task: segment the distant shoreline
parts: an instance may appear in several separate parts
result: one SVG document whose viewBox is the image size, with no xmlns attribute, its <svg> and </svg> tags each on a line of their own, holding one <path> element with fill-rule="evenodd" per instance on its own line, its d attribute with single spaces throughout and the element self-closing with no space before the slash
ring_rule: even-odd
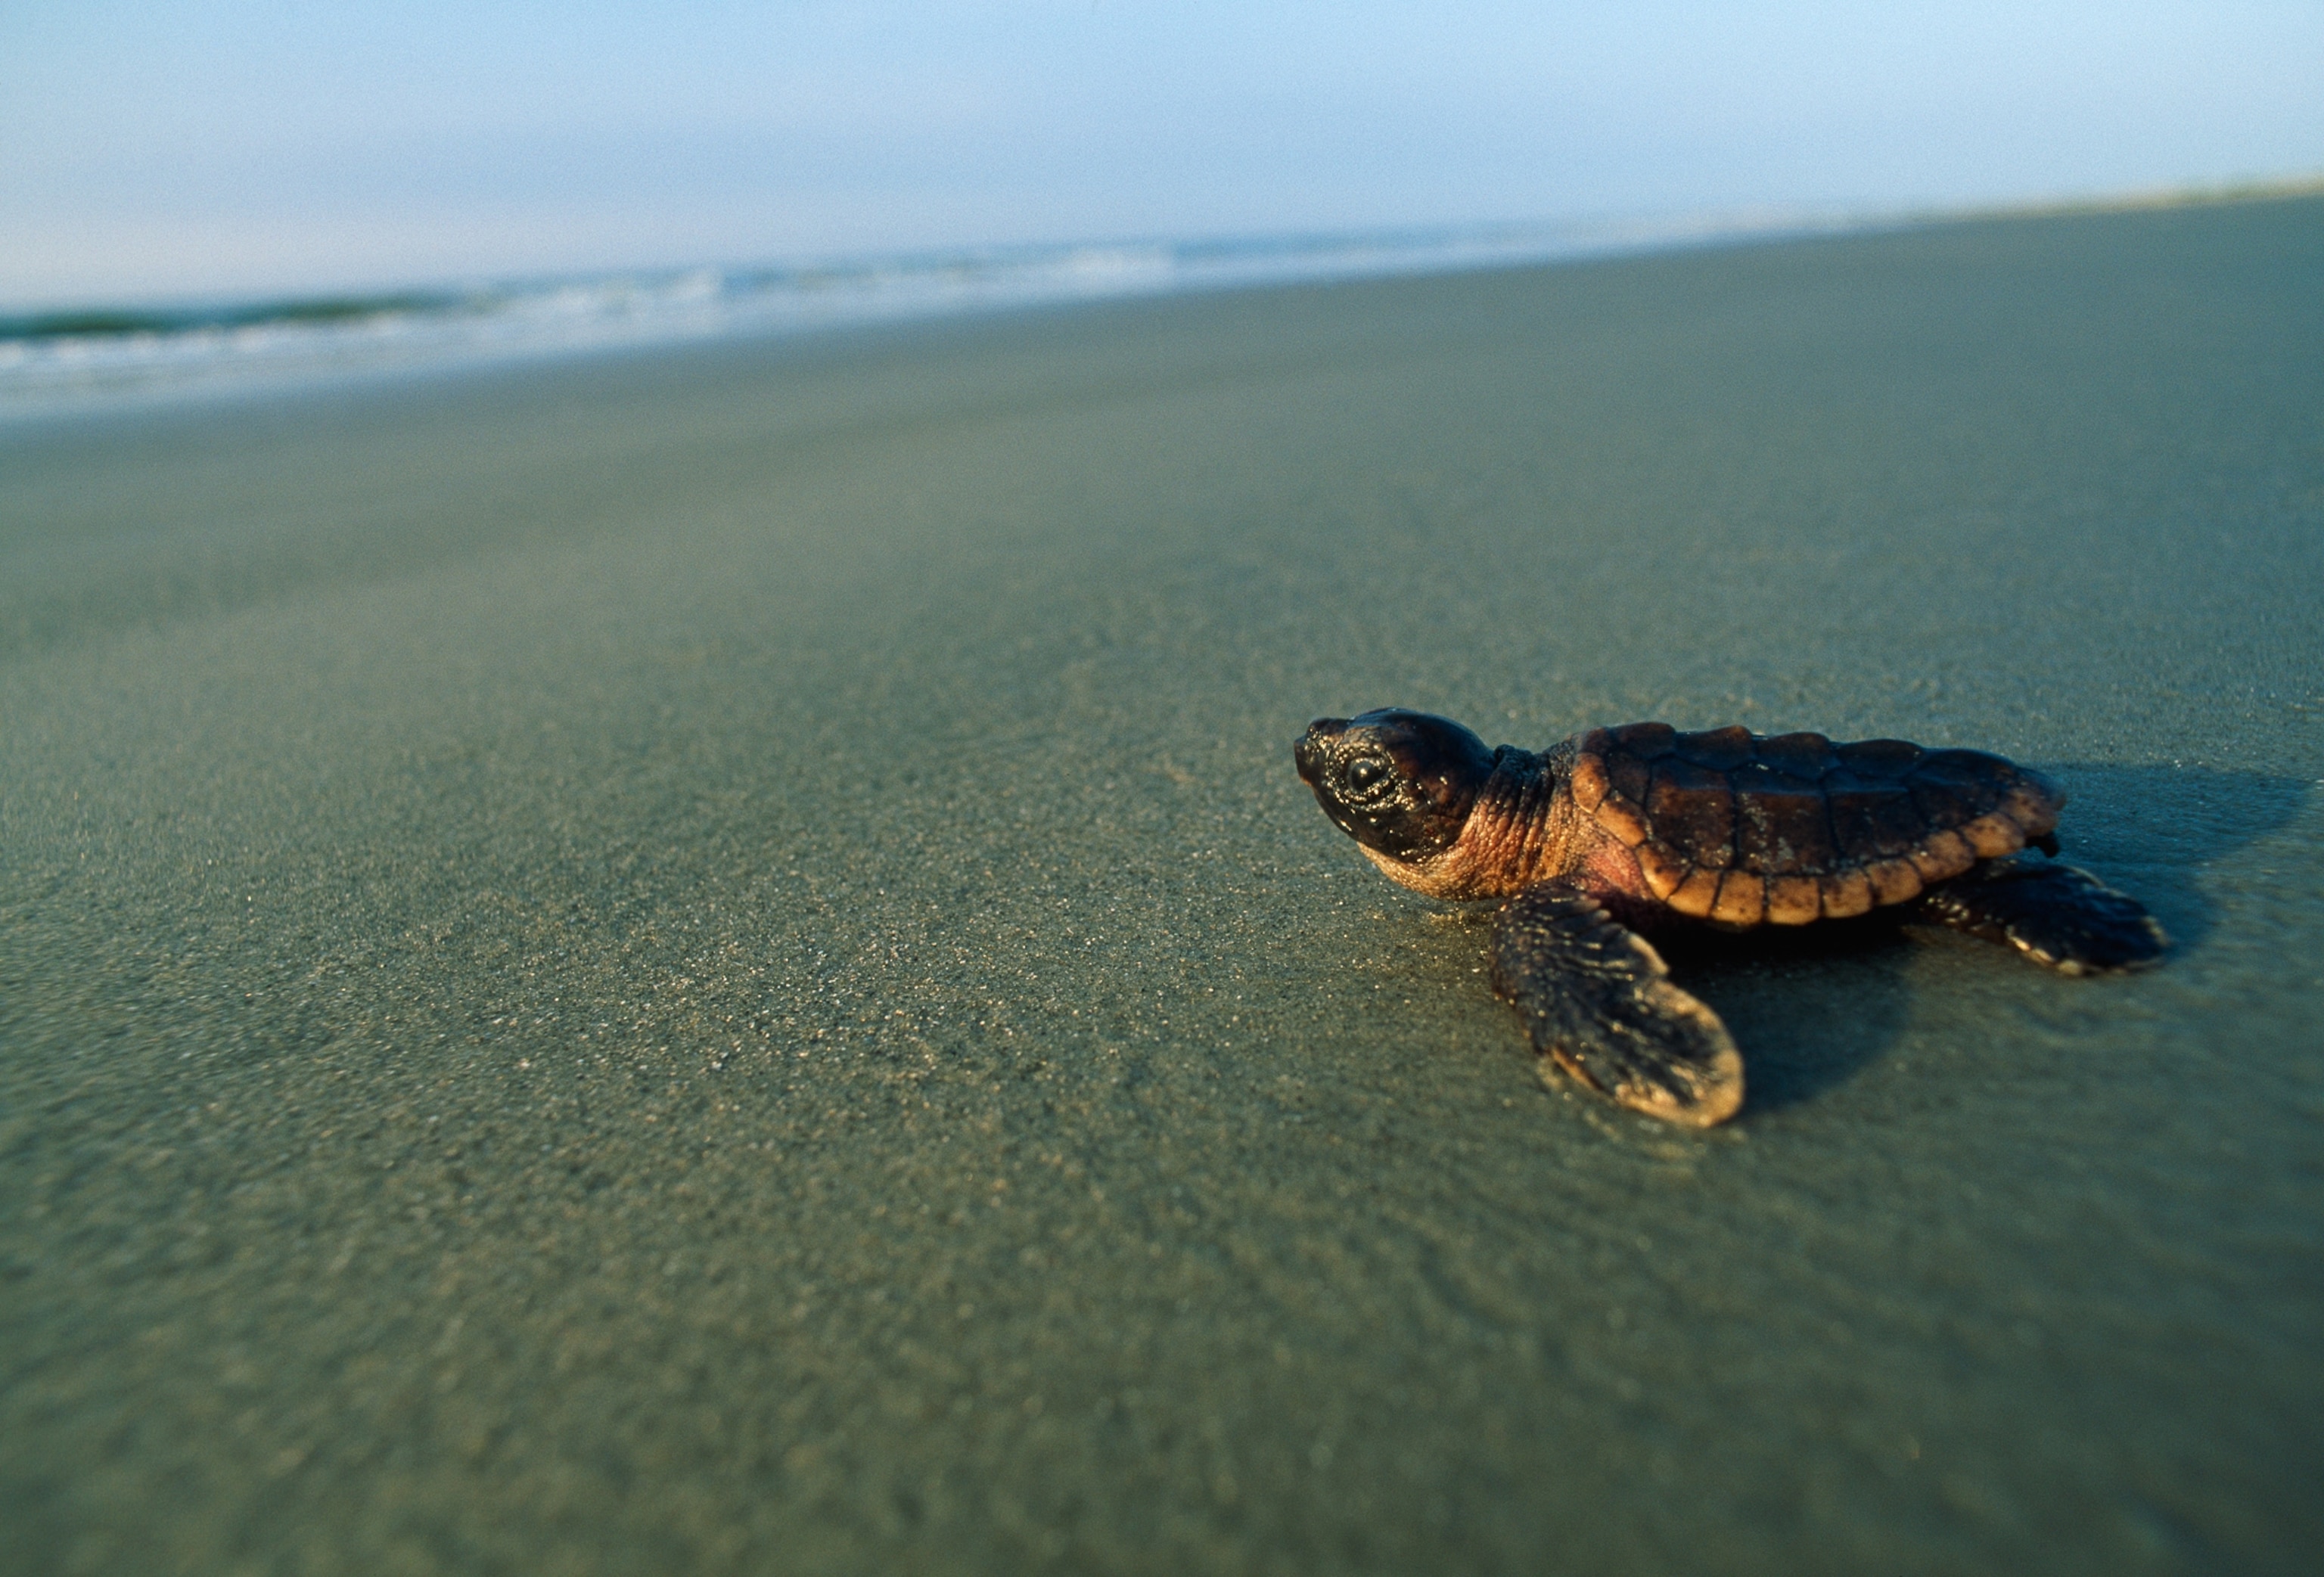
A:
<svg viewBox="0 0 2324 1577">
<path fill-rule="evenodd" d="M 1960 209 L 1932 210 L 1921 217 L 1926 222 L 1963 222 L 1998 218 L 2061 217 L 2081 214 L 2153 211 L 2181 208 L 2192 208 L 2324 196 L 2324 172 L 2278 179 L 2257 179 L 2152 189 L 2080 198 L 2061 198 Z"/>
<path fill-rule="evenodd" d="M 1936 226 L 2289 200 L 2324 195 L 2324 174 L 1978 208 L 1890 211 L 1756 209 L 1667 218 L 1397 228 L 1238 238 L 1086 242 L 920 251 L 788 263 L 639 269 L 363 291 L 91 305 L 0 314 L 0 422 L 263 393 L 325 383 L 630 349 L 1191 291 L 1471 271 Z"/>
</svg>

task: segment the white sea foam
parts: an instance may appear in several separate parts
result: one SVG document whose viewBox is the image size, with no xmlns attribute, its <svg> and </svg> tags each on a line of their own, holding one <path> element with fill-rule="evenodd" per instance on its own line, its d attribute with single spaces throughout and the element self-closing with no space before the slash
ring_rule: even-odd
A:
<svg viewBox="0 0 2324 1577">
<path fill-rule="evenodd" d="M 1084 244 L 914 254 L 774 267 L 636 272 L 352 299 L 0 318 L 0 419 L 107 409 L 387 373 L 734 336 L 784 333 L 955 313 L 1262 283 L 1460 270 L 1680 245 L 1741 236 L 1851 228 L 1858 222 L 1831 215 L 1757 214 L 1677 221 L 1474 228 L 1167 243 Z"/>
</svg>

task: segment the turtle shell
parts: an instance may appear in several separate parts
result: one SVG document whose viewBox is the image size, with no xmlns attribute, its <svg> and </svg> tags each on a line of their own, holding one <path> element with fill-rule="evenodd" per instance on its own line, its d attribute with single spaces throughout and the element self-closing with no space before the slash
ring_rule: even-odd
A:
<svg viewBox="0 0 2324 1577">
<path fill-rule="evenodd" d="M 1756 735 L 1740 725 L 1688 733 L 1656 722 L 1591 731 L 1579 740 L 1568 782 L 1579 807 L 1635 852 L 1650 894 L 1679 913 L 1740 927 L 1851 917 L 1914 898 L 1927 885 L 1960 874 L 1980 860 L 2005 856 L 2051 833 L 2065 795 L 2040 774 L 1988 753 L 1960 749 L 1927 750 L 1896 739 L 1837 744 L 1819 733 Z"/>
</svg>

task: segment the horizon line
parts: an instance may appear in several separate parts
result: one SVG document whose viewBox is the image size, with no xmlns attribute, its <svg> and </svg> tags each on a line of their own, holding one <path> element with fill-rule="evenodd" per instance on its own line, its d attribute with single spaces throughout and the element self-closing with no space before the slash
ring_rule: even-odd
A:
<svg viewBox="0 0 2324 1577">
<path fill-rule="evenodd" d="M 676 262 L 432 275 L 365 288 L 281 291 L 129 292 L 108 298 L 50 298 L 51 305 L 0 303 L 0 341 L 51 338 L 73 334 L 147 333 L 194 327 L 232 327 L 256 321 L 322 323 L 397 310 L 452 309 L 476 294 L 515 287 L 544 288 L 613 277 L 670 278 L 712 273 L 727 278 L 798 276 L 825 272 L 1135 248 L 1323 248 L 1400 240 L 1407 243 L 1645 229 L 1678 235 L 1691 228 L 1740 235 L 1780 234 L 1787 228 L 1857 229 L 2201 207 L 2324 196 L 2324 171 L 2282 176 L 2236 178 L 2074 196 L 1892 208 L 1839 203 L 1762 204 L 1683 211 L 1491 219 L 1441 224 L 1384 222 L 1368 226 L 1182 235 L 1148 234 L 762 254 L 745 260 Z M 204 321 L 162 324 L 171 315 Z M 124 319 L 117 329 L 97 320 Z"/>
</svg>

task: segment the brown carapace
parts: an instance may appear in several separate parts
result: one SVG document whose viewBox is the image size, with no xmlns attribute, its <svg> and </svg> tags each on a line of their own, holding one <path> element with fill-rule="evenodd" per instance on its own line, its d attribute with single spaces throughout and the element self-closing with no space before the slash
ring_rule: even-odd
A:
<svg viewBox="0 0 2324 1577">
<path fill-rule="evenodd" d="M 1657 723 L 1584 733 L 1576 742 L 1568 778 L 1577 807 L 1634 854 L 1643 891 L 1681 915 L 1740 927 L 1850 918 L 1913 899 L 1925 888 L 2051 837 L 2066 797 L 2051 780 L 1996 756 L 1967 750 L 1924 751 L 1903 741 L 1879 740 L 1840 745 L 1812 732 L 1759 737 L 1738 726 L 1686 734 Z"/>
<path fill-rule="evenodd" d="M 1422 713 L 1388 709 L 1314 723 L 1295 746 L 1296 765 L 1324 809 L 1393 880 L 1442 899 L 1507 900 L 1493 927 L 1494 988 L 1520 1010 L 1545 1061 L 1625 1103 L 1674 1121 L 1708 1126 L 1739 1110 L 1744 1086 L 1741 1058 L 1714 1012 L 1674 984 L 1646 934 L 1692 926 L 1728 930 L 1855 919 L 1883 908 L 2003 943 L 2066 974 L 2135 969 L 2160 958 L 2167 939 L 2143 907 L 2082 872 L 2024 852 L 2056 853 L 2052 833 L 2066 796 L 2051 779 L 1990 753 L 1882 740 L 1840 744 L 1812 732 L 1762 737 L 1738 726 L 1687 733 L 1656 722 L 1589 731 L 1542 752 L 1489 747 L 1462 725 Z"/>
</svg>

